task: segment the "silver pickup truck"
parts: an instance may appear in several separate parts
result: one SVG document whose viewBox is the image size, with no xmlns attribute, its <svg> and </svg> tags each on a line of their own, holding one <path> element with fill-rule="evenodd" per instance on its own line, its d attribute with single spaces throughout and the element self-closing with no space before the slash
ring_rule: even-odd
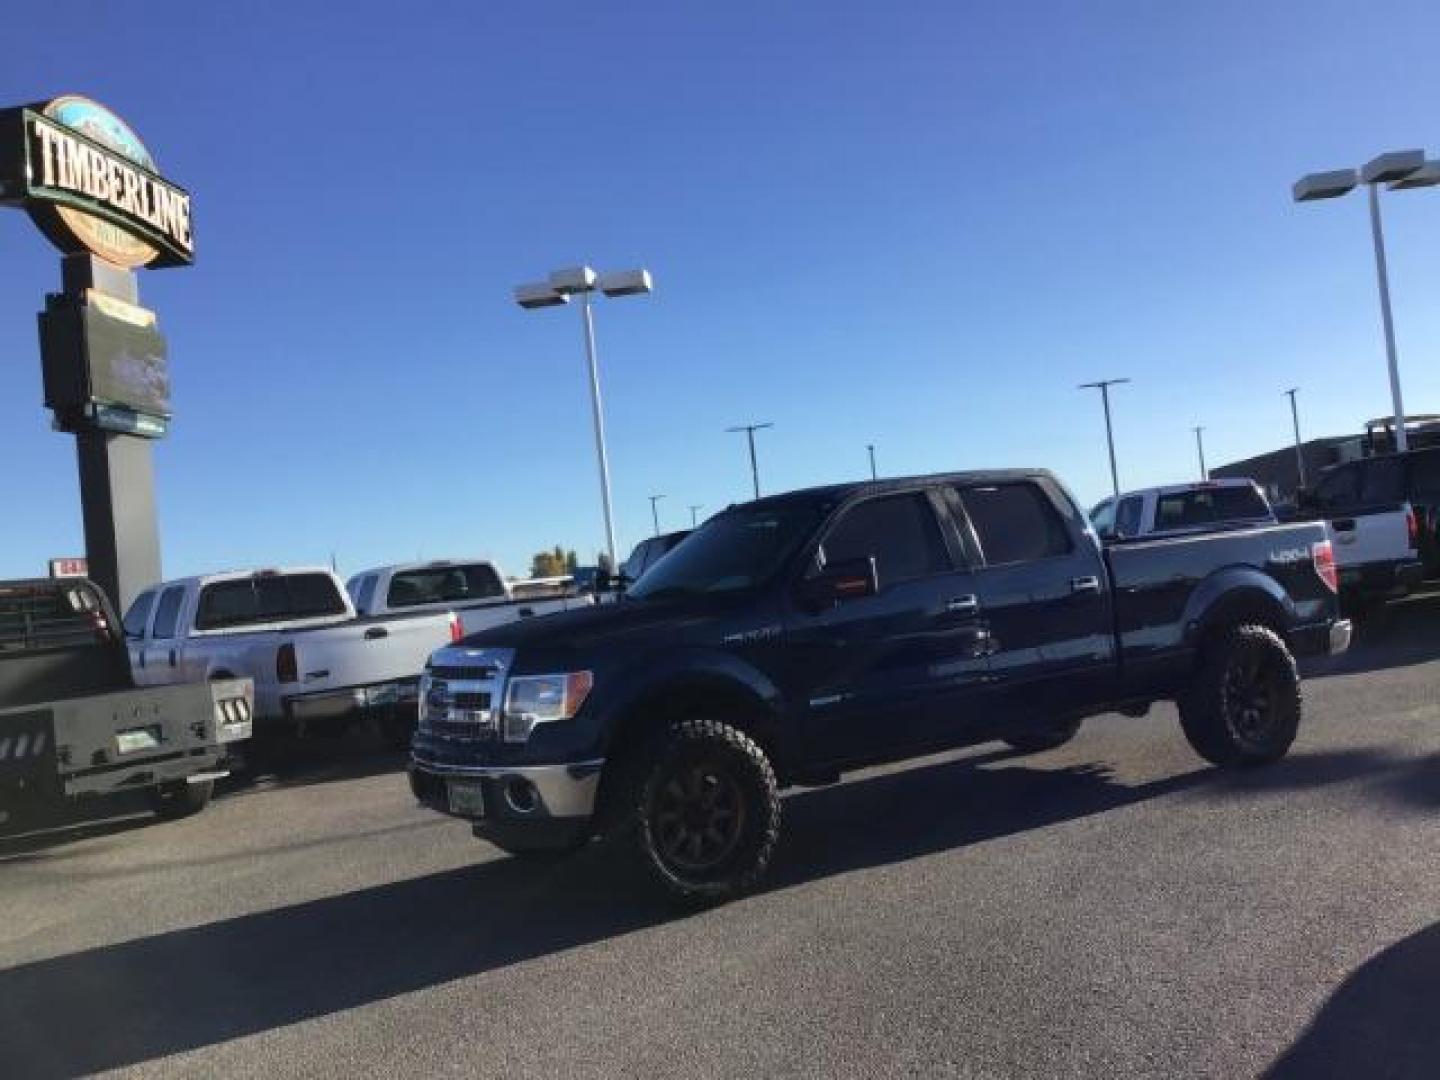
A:
<svg viewBox="0 0 1440 1080">
<path fill-rule="evenodd" d="M 251 735 L 253 700 L 250 680 L 232 679 L 189 685 L 136 689 L 117 622 L 102 591 L 88 580 L 38 580 L 0 581 L 0 809 L 6 817 L 71 798 L 144 789 L 158 815 L 178 818 L 201 810 L 211 798 L 214 781 L 227 773 L 235 744 Z"/>
</svg>

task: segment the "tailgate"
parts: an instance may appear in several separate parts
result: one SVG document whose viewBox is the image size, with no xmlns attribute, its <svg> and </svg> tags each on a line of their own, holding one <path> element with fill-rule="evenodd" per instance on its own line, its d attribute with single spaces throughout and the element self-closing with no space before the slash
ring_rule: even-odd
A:
<svg viewBox="0 0 1440 1080">
<path fill-rule="evenodd" d="M 0 723 L 49 726 L 49 761 L 65 794 L 101 792 L 177 779 L 214 768 L 225 755 L 228 744 L 251 735 L 252 686 L 247 679 L 130 690 L 59 701 L 0 713 Z"/>
<path fill-rule="evenodd" d="M 451 641 L 451 616 L 447 613 L 364 619 L 294 635 L 293 642 L 296 651 L 298 682 L 285 688 L 303 694 L 386 683 L 418 678 L 430 654 Z"/>
</svg>

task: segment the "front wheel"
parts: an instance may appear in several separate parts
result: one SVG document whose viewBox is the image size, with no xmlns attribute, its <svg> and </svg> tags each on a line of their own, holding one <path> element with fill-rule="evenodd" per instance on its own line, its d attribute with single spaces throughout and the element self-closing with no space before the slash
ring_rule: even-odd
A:
<svg viewBox="0 0 1440 1080">
<path fill-rule="evenodd" d="M 1242 625 L 1225 631 L 1209 641 L 1191 684 L 1178 700 L 1181 724 L 1188 741 L 1200 756 L 1219 766 L 1266 764 L 1285 756 L 1297 734 L 1301 713 L 1301 690 L 1294 658 L 1281 638 L 1269 628 L 1257 625 Z"/>
<path fill-rule="evenodd" d="M 213 795 L 214 781 L 209 780 L 196 783 L 181 781 L 168 783 L 149 789 L 148 795 L 153 811 L 163 819 L 174 820 L 194 815 L 204 809 Z"/>
<path fill-rule="evenodd" d="M 631 818 L 626 833 L 647 873 L 675 899 L 691 903 L 716 903 L 733 899 L 751 890 L 763 878 L 778 839 L 781 817 L 778 784 L 773 768 L 762 749 L 744 732 L 716 720 L 694 719 L 672 723 L 659 745 L 651 747 L 635 772 L 636 781 L 627 793 Z"/>
</svg>

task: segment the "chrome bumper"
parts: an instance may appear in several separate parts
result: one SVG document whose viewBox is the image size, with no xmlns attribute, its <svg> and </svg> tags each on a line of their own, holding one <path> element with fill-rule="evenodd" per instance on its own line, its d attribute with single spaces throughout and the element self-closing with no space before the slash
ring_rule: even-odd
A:
<svg viewBox="0 0 1440 1080">
<path fill-rule="evenodd" d="M 461 778 L 493 781 L 498 789 L 505 790 L 512 781 L 527 781 L 538 799 L 537 812 L 517 811 L 521 815 L 556 818 L 589 818 L 594 810 L 604 759 L 558 765 L 536 766 L 459 766 L 436 763 L 414 758 L 411 763 L 412 772 L 438 778 Z M 512 815 L 518 808 L 511 807 Z"/>
<path fill-rule="evenodd" d="M 1353 632 L 1353 625 L 1350 619 L 1339 619 L 1331 625 L 1329 635 L 1329 655 L 1337 655 L 1345 653 L 1350 646 Z"/>
</svg>

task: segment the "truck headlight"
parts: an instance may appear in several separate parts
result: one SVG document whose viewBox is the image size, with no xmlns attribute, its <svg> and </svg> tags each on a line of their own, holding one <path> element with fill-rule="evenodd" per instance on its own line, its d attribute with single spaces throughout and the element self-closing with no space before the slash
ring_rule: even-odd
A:
<svg viewBox="0 0 1440 1080">
<path fill-rule="evenodd" d="M 557 674 L 512 677 L 507 684 L 503 714 L 503 737 L 506 742 L 525 742 L 538 724 L 571 718 L 577 713 L 593 687 L 593 673 L 588 671 Z"/>
</svg>

